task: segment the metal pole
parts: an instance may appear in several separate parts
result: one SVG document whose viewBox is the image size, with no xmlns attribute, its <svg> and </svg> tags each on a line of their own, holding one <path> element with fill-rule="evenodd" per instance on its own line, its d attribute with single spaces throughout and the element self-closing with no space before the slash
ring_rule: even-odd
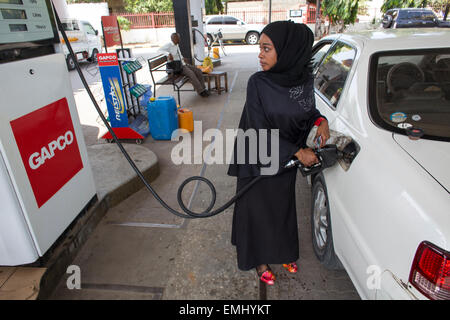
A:
<svg viewBox="0 0 450 320">
<path fill-rule="evenodd" d="M 319 37 L 321 36 L 320 33 L 321 19 L 320 14 L 321 4 L 321 0 L 316 0 L 316 8 L 315 31 L 315 37 Z"/>
<path fill-rule="evenodd" d="M 271 23 L 272 6 L 272 0 L 269 0 L 269 23 Z"/>
</svg>

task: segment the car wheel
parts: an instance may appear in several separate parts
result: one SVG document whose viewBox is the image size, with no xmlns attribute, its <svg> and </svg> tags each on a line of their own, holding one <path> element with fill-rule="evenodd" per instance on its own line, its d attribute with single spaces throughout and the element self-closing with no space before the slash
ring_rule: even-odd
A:
<svg viewBox="0 0 450 320">
<path fill-rule="evenodd" d="M 312 239 L 313 249 L 319 261 L 329 270 L 339 270 L 344 269 L 334 251 L 330 214 L 328 197 L 325 182 L 322 174 L 315 177 L 312 187 L 311 221 Z"/>
<path fill-rule="evenodd" d="M 68 70 L 72 70 L 75 69 L 75 62 L 70 54 L 69 56 L 68 54 L 66 61 L 68 69 Z"/>
<path fill-rule="evenodd" d="M 383 28 L 390 28 L 392 24 L 393 19 L 392 16 L 389 15 L 385 17 L 382 22 Z"/>
<path fill-rule="evenodd" d="M 90 62 L 97 63 L 97 54 L 99 53 L 97 49 L 93 49 L 92 54 L 90 58 Z"/>
<path fill-rule="evenodd" d="M 256 32 L 249 32 L 246 37 L 245 40 L 247 44 L 254 45 L 258 43 L 259 39 L 259 34 Z"/>
</svg>

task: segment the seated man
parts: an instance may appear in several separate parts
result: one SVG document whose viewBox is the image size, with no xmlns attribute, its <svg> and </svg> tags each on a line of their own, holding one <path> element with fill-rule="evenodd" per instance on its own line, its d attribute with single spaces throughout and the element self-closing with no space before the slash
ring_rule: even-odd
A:
<svg viewBox="0 0 450 320">
<path fill-rule="evenodd" d="M 178 33 L 173 33 L 171 36 L 171 42 L 164 45 L 157 52 L 163 52 L 168 53 L 168 61 L 181 61 L 182 65 L 182 70 L 181 74 L 187 76 L 190 80 L 196 92 L 203 97 L 208 97 L 209 93 L 205 86 L 202 71 L 194 66 L 188 64 L 188 59 L 183 58 L 179 48 L 180 37 Z"/>
</svg>

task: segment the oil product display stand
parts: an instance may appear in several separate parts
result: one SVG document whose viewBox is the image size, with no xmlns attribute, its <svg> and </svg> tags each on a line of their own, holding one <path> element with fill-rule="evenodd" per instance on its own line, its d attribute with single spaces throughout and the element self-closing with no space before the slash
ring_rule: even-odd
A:
<svg viewBox="0 0 450 320">
<path fill-rule="evenodd" d="M 148 118 L 141 111 L 139 104 L 139 99 L 149 95 L 150 87 L 140 84 L 136 82 L 135 72 L 142 68 L 142 64 L 135 59 L 131 58 L 129 49 L 121 49 L 120 53 L 110 53 L 98 54 L 98 61 L 107 107 L 109 119 L 112 128 L 118 139 L 128 139 L 135 140 L 139 145 L 149 133 Z M 113 139 L 112 134 L 108 132 L 100 138 L 110 141 Z M 119 54 L 121 57 L 119 62 Z M 130 121 L 131 117 L 134 120 Z"/>
</svg>

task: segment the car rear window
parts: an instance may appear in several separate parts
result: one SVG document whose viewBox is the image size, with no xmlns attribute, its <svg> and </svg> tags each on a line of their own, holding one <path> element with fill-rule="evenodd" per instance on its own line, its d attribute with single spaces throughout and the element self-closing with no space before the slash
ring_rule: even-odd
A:
<svg viewBox="0 0 450 320">
<path fill-rule="evenodd" d="M 397 133 L 406 134 L 408 129 L 415 128 L 421 129 L 424 134 L 423 138 L 429 139 L 450 141 L 450 48 L 446 49 L 426 50 L 412 50 L 397 52 L 378 53 L 371 59 L 369 98 L 370 96 L 370 111 L 372 119 L 383 128 Z"/>
<path fill-rule="evenodd" d="M 62 24 L 64 31 L 78 31 L 79 29 L 78 23 L 75 21 L 65 21 L 67 22 L 62 22 Z"/>
</svg>

